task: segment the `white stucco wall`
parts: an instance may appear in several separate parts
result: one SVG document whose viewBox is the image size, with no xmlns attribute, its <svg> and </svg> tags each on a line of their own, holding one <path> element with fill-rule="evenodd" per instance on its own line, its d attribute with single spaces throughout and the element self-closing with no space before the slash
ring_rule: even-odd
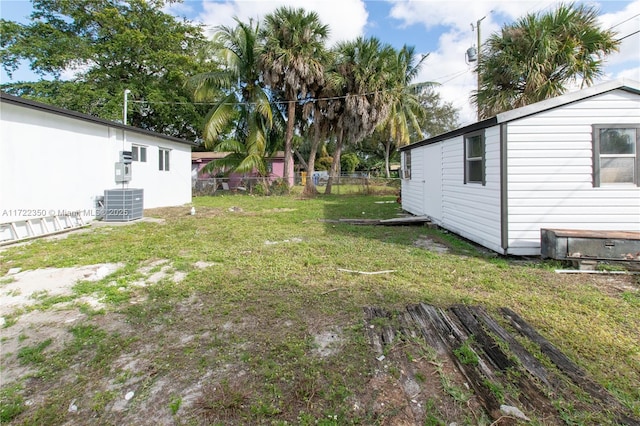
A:
<svg viewBox="0 0 640 426">
<path fill-rule="evenodd" d="M 137 161 L 132 163 L 132 179 L 128 187 L 135 188 L 144 188 L 145 208 L 181 205 L 191 203 L 191 149 L 187 145 L 167 140 L 159 140 L 150 136 L 135 133 L 127 132 L 126 137 L 127 150 L 130 150 L 133 144 L 147 147 L 147 162 L 141 162 Z M 170 171 L 160 171 L 158 162 L 159 148 L 170 149 Z M 117 187 L 114 182 L 113 187 Z"/>
<path fill-rule="evenodd" d="M 88 214 L 82 216 L 87 222 L 94 218 L 96 196 L 103 196 L 105 189 L 119 188 L 114 179 L 114 163 L 119 161 L 119 151 L 130 149 L 132 142 L 148 146 L 147 164 L 133 163 L 133 178 L 128 187 L 144 189 L 144 208 L 180 205 L 191 202 L 190 173 L 190 146 L 159 137 L 127 131 L 126 137 L 123 129 L 27 107 L 3 101 L 0 108 L 0 223 L 61 212 L 83 210 Z M 158 171 L 158 146 L 171 149 L 170 171 Z"/>
</svg>

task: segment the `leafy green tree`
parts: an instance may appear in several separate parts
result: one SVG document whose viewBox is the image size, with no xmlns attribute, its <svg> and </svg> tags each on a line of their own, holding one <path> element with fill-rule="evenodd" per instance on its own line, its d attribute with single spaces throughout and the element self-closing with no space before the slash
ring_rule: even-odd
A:
<svg viewBox="0 0 640 426">
<path fill-rule="evenodd" d="M 321 156 L 317 161 L 316 163 L 317 165 L 316 169 L 319 170 L 326 171 L 330 170 L 331 166 L 333 162 L 333 157 L 329 156 Z"/>
<path fill-rule="evenodd" d="M 265 41 L 264 51 L 261 60 L 263 73 L 265 82 L 276 92 L 281 93 L 286 105 L 286 112 L 287 122 L 284 147 L 285 155 L 284 181 L 291 185 L 293 181 L 293 170 L 292 143 L 296 121 L 296 110 L 302 100 L 315 96 L 314 90 L 324 82 L 325 50 L 324 45 L 328 35 L 329 27 L 322 24 L 316 12 L 307 12 L 303 9 L 297 9 L 282 7 L 265 17 L 265 25 L 261 34 Z"/>
<path fill-rule="evenodd" d="M 385 150 L 386 140 L 381 132 L 376 132 L 361 141 L 358 145 L 347 148 L 347 152 L 352 152 L 358 155 L 360 162 L 358 169 L 365 170 L 377 176 L 385 169 Z M 389 162 L 393 161 L 398 155 L 397 150 L 392 150 L 390 155 Z"/>
<path fill-rule="evenodd" d="M 481 58 L 477 68 L 480 75 L 480 87 L 472 99 L 479 108 L 480 116 L 486 118 L 515 107 L 519 107 L 563 94 L 568 84 L 579 81 L 582 86 L 591 85 L 595 78 L 603 74 L 602 61 L 605 56 L 617 50 L 619 42 L 614 39 L 614 32 L 600 29 L 597 20 L 597 10 L 586 5 L 560 4 L 556 10 L 545 14 L 528 14 L 513 24 L 504 26 L 500 32 L 492 35 L 483 46 Z"/>
<path fill-rule="evenodd" d="M 360 163 L 360 160 L 356 153 L 352 152 L 342 154 L 341 159 L 341 165 L 342 169 L 347 171 L 349 173 L 353 173 L 356 169 Z"/>
<path fill-rule="evenodd" d="M 459 126 L 459 111 L 455 108 L 451 102 L 444 102 L 439 93 L 435 90 L 433 86 L 420 88 L 417 95 L 420 104 L 424 111 L 424 115 L 420 127 L 424 137 L 432 137 L 450 131 L 457 129 Z"/>
<path fill-rule="evenodd" d="M 162 0 L 33 0 L 33 12 L 29 23 L 23 24 L 4 20 L 0 21 L 0 38 L 2 65 L 10 76 L 24 59 L 29 61 L 31 69 L 41 76 L 54 79 L 49 81 L 10 83 L 1 86 L 3 91 L 111 120 L 122 120 L 124 89 L 130 89 L 128 124 L 174 136 L 192 139 L 197 138 L 204 109 L 190 101 L 190 90 L 184 86 L 190 74 L 199 72 L 200 65 L 198 52 L 205 42 L 201 28 L 186 21 L 181 21 L 161 11 L 168 1 Z M 67 80 L 61 78 L 73 72 L 76 76 Z"/>
<path fill-rule="evenodd" d="M 270 94 L 262 80 L 258 60 L 261 47 L 258 40 L 259 26 L 250 22 L 246 24 L 236 20 L 236 27 L 219 26 L 214 36 L 210 48 L 213 70 L 193 77 L 190 82 L 194 87 L 196 101 L 214 101 L 214 105 L 206 117 L 204 128 L 205 147 L 217 151 L 231 153 L 224 158 L 210 162 L 205 168 L 206 173 L 222 168 L 230 172 L 250 173 L 255 170 L 260 177 L 268 176 L 266 158 L 276 151 L 278 138 L 274 126 L 274 113 L 270 99 Z"/>
</svg>

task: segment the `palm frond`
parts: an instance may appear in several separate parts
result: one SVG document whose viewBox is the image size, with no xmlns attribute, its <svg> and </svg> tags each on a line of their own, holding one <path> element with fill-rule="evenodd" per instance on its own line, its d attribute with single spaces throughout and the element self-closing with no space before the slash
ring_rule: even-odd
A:
<svg viewBox="0 0 640 426">
<path fill-rule="evenodd" d="M 213 107 L 211 111 L 206 115 L 205 122 L 203 136 L 208 147 L 215 141 L 229 121 L 233 117 L 235 98 L 232 94 L 230 94 Z"/>
</svg>

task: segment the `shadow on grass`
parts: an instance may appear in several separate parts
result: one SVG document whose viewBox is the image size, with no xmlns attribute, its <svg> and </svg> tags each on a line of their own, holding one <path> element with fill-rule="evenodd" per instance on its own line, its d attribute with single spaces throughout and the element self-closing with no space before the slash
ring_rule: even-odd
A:
<svg viewBox="0 0 640 426">
<path fill-rule="evenodd" d="M 328 234 L 345 235 L 366 238 L 382 242 L 393 243 L 410 247 L 421 247 L 431 251 L 443 253 L 443 245 L 449 254 L 476 258 L 485 260 L 496 265 L 505 267 L 510 264 L 518 264 L 551 269 L 555 269 L 565 266 L 561 262 L 534 257 L 504 256 L 467 239 L 442 228 L 431 227 L 426 223 L 420 223 L 398 226 L 388 226 L 369 224 L 340 223 L 340 219 L 363 219 L 363 221 L 378 219 L 389 219 L 412 215 L 403 211 L 395 196 L 390 195 L 380 196 L 365 196 L 333 195 L 331 200 L 324 203 L 324 212 L 325 228 Z"/>
<path fill-rule="evenodd" d="M 332 199 L 324 203 L 324 220 L 327 233 L 370 239 L 387 243 L 393 243 L 413 247 L 425 247 L 421 242 L 432 243 L 434 248 L 445 248 L 448 253 L 487 259 L 496 259 L 498 255 L 463 238 L 444 230 L 432 228 L 423 223 L 418 223 L 410 225 L 401 225 L 387 226 L 365 223 L 369 220 L 380 220 L 397 218 L 408 215 L 395 200 L 395 196 L 356 196 L 332 196 Z M 341 219 L 358 220 L 363 220 L 362 224 L 340 222 Z"/>
</svg>

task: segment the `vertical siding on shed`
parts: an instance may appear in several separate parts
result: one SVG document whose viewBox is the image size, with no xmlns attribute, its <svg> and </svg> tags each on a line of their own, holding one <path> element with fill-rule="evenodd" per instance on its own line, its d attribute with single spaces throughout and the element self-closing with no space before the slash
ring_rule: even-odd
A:
<svg viewBox="0 0 640 426">
<path fill-rule="evenodd" d="M 463 136 L 456 137 L 443 142 L 442 226 L 486 247 L 501 253 L 500 166 L 500 126 L 493 126 L 485 130 L 485 162 L 486 184 L 464 184 L 464 140 Z"/>
<path fill-rule="evenodd" d="M 640 188 L 632 185 L 594 188 L 592 181 L 592 124 L 638 124 L 640 120 L 640 96 L 625 91 L 617 90 L 510 122 L 507 129 L 508 199 L 508 233 L 509 253 L 519 255 L 534 255 L 540 253 L 540 228 L 556 228 L 598 230 L 619 230 L 640 231 Z"/>
<path fill-rule="evenodd" d="M 424 178 L 422 182 L 423 190 L 422 189 L 423 198 L 424 214 L 432 219 L 432 223 L 441 224 L 443 215 L 442 212 L 442 142 L 437 143 L 430 144 L 421 156 L 424 166 Z"/>
<path fill-rule="evenodd" d="M 402 179 L 401 183 L 402 199 L 402 209 L 414 215 L 420 216 L 425 215 L 423 202 L 424 196 L 422 192 L 424 189 L 424 173 L 425 166 L 424 162 L 425 154 L 428 150 L 430 146 L 423 146 L 411 150 L 411 179 Z M 402 170 L 406 170 L 405 157 L 402 154 Z"/>
</svg>

